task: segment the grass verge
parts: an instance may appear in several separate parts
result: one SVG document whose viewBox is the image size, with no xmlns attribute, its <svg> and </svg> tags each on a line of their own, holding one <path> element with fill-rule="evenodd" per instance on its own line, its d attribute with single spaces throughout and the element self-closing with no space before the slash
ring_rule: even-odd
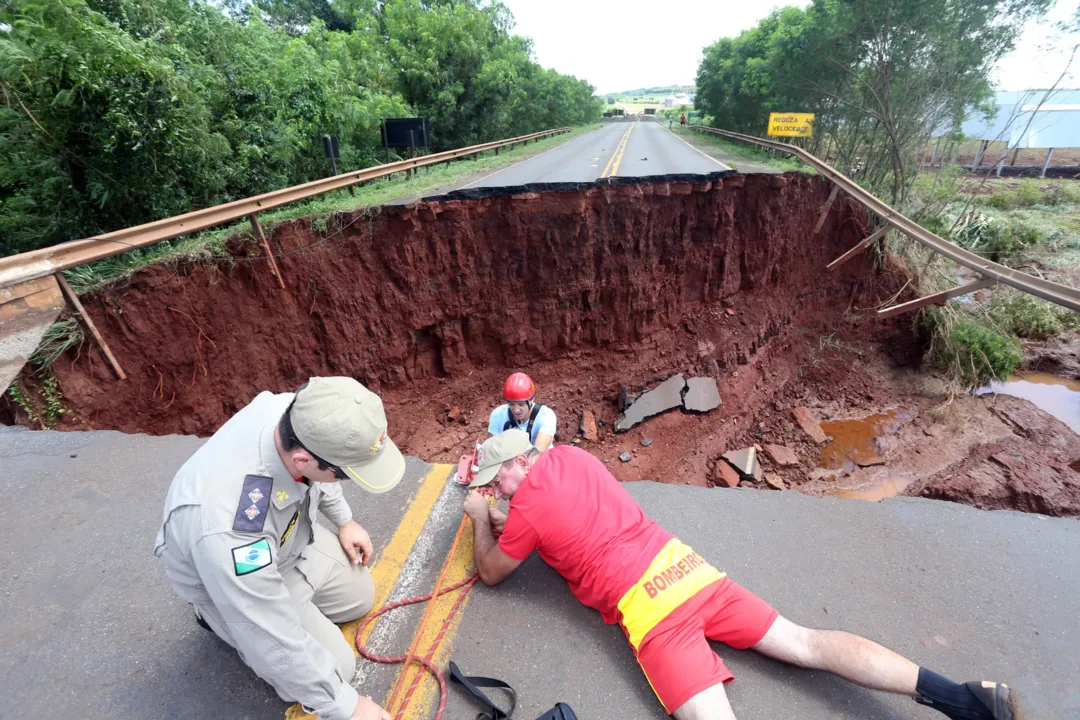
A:
<svg viewBox="0 0 1080 720">
<path fill-rule="evenodd" d="M 330 215 L 340 212 L 349 212 L 384 204 L 388 201 L 405 196 L 421 196 L 486 170 L 500 168 L 523 160 L 551 149 L 602 125 L 598 123 L 576 128 L 569 133 L 542 139 L 526 145 L 520 144 L 496 154 L 492 151 L 484 152 L 475 160 L 468 159 L 422 168 L 409 180 L 403 172 L 354 186 L 355 197 L 346 189 L 337 190 L 303 201 L 292 204 L 258 215 L 264 230 L 268 235 L 276 223 L 311 217 L 313 229 L 326 229 Z M 206 259 L 223 256 L 230 241 L 255 242 L 246 219 L 230 225 L 158 243 L 150 247 L 137 249 L 63 272 L 77 294 L 83 294 L 120 280 L 147 264 L 166 261 Z"/>
<path fill-rule="evenodd" d="M 783 172 L 794 171 L 814 173 L 814 169 L 797 161 L 793 158 L 779 155 L 772 157 L 764 150 L 757 147 L 708 133 L 682 129 L 676 121 L 671 129 L 674 133 L 702 151 L 742 172 L 754 172 L 756 168 L 772 169 Z"/>
<path fill-rule="evenodd" d="M 1063 284 L 1077 286 L 1080 275 L 1080 187 L 1075 181 L 972 178 L 955 167 L 916 178 L 904 212 L 934 232 L 975 253 L 999 263 Z M 929 336 L 928 358 L 966 387 L 983 387 L 993 380 L 1003 380 L 1018 368 L 1024 357 L 1019 339 L 1043 341 L 1072 336 L 1080 329 L 1080 314 L 1001 285 L 988 293 L 955 299 L 940 307 L 928 308 L 920 313 L 921 327 Z M 970 272 L 893 232 L 889 248 L 904 261 L 919 295 L 927 295 L 974 279 Z"/>
</svg>

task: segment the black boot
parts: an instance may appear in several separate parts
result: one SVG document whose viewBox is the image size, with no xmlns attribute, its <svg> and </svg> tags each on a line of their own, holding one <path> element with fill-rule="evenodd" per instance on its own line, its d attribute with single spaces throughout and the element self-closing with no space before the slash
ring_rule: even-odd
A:
<svg viewBox="0 0 1080 720">
<path fill-rule="evenodd" d="M 919 696 L 915 697 L 916 702 L 932 707 L 953 720 L 1021 720 L 1017 714 L 1015 693 L 1007 685 L 990 681 L 974 681 L 961 684 L 956 684 L 921 668 L 918 690 Z M 952 687 L 947 687 L 944 683 L 950 683 Z"/>
</svg>

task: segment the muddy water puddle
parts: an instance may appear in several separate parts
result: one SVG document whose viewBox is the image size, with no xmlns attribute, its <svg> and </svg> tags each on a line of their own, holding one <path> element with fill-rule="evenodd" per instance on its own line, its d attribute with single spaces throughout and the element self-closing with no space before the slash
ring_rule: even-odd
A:
<svg viewBox="0 0 1080 720">
<path fill-rule="evenodd" d="M 1006 394 L 1028 400 L 1043 410 L 1060 420 L 1076 432 L 1080 434 L 1080 381 L 1070 380 L 1045 373 L 1027 372 L 1010 376 L 1006 382 L 993 382 L 990 386 L 976 391 L 976 396 L 994 393 Z"/>
<path fill-rule="evenodd" d="M 883 437 L 897 433 L 906 421 L 911 420 L 912 414 L 902 408 L 860 418 L 839 420 L 820 423 L 824 432 L 832 438 L 819 455 L 819 467 L 836 472 L 826 477 L 832 481 L 855 472 L 857 468 L 884 465 L 886 461 L 881 441 Z M 868 501 L 877 501 L 900 494 L 915 479 L 909 475 L 883 471 L 875 474 L 872 480 L 857 488 L 833 489 L 826 493 L 831 496 L 846 499 L 858 499 Z"/>
<path fill-rule="evenodd" d="M 869 486 L 857 489 L 840 489 L 829 492 L 831 496 L 844 499 L 858 499 L 868 501 L 880 501 L 887 498 L 896 496 L 903 492 L 915 479 L 908 475 L 887 475 L 876 479 Z"/>
<path fill-rule="evenodd" d="M 895 434 L 912 416 L 909 411 L 897 409 L 856 419 L 835 420 L 821 423 L 822 430 L 833 439 L 821 450 L 818 463 L 819 467 L 829 470 L 837 470 L 836 476 L 841 476 L 851 473 L 858 467 L 866 467 L 886 464 L 880 440 L 884 435 Z"/>
</svg>

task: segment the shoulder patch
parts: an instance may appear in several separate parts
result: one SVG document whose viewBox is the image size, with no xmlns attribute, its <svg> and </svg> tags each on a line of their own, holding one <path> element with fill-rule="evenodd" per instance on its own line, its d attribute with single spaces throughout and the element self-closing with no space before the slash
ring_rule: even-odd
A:
<svg viewBox="0 0 1080 720">
<path fill-rule="evenodd" d="M 233 531 L 258 532 L 262 531 L 265 522 L 269 504 L 272 482 L 272 478 L 254 475 L 246 475 L 234 519 Z"/>
<path fill-rule="evenodd" d="M 268 540 L 263 538 L 250 544 L 237 547 L 232 549 L 233 562 L 236 575 L 241 576 L 255 572 L 271 564 L 272 560 L 271 549 Z"/>
</svg>

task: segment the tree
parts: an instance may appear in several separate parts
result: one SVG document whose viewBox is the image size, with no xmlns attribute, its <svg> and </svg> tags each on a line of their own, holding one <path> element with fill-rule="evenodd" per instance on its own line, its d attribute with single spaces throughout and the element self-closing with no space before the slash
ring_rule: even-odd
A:
<svg viewBox="0 0 1080 720">
<path fill-rule="evenodd" d="M 817 114 L 812 151 L 827 150 L 846 169 L 859 171 L 862 182 L 899 202 L 905 196 L 917 152 L 932 134 L 957 125 L 965 112 L 988 101 L 992 90 L 988 78 L 991 66 L 1011 49 L 1024 23 L 1043 14 L 1052 0 L 883 0 L 869 4 L 860 0 L 814 0 L 806 10 L 784 7 L 735 39 L 723 39 L 706 49 L 699 69 L 697 107 L 713 117 L 716 126 L 761 134 L 770 111 L 805 111 Z"/>
<path fill-rule="evenodd" d="M 382 161 L 379 123 L 383 118 L 421 114 L 430 117 L 437 147 L 448 148 L 597 119 L 602 105 L 587 83 L 542 68 L 534 62 L 529 41 L 509 34 L 513 20 L 505 6 L 468 0 L 277 0 L 214 2 L 206 0 L 5 0 L 0 3 L 0 251 L 7 254 L 98 234 L 314 179 L 327 173 L 320 140 L 325 133 L 339 137 L 342 168 L 364 167 Z"/>
</svg>

